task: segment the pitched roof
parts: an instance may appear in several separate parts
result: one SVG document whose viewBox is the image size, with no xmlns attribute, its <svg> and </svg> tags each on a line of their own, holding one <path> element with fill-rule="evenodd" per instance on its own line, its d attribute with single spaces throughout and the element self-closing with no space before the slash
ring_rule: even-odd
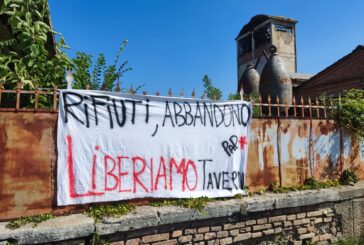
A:
<svg viewBox="0 0 364 245">
<path fill-rule="evenodd" d="M 313 76 L 303 84 L 300 86 L 303 88 L 311 86 L 313 84 L 318 80 L 324 76 L 328 73 L 335 70 L 337 67 L 349 60 L 358 53 L 364 51 L 364 45 L 358 45 L 352 52 L 346 55 L 335 62 L 321 71 L 315 75 Z"/>
</svg>

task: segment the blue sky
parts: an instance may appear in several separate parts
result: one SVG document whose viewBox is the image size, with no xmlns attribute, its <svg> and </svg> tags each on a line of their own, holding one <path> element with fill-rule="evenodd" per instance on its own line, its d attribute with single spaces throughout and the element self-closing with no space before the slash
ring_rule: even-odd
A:
<svg viewBox="0 0 364 245">
<path fill-rule="evenodd" d="M 50 0 L 52 20 L 55 30 L 62 33 L 71 49 L 67 51 L 72 58 L 78 50 L 97 56 L 100 52 L 104 53 L 108 62 L 112 63 L 122 40 L 128 39 L 129 43 L 122 57 L 123 60 L 128 60 L 133 70 L 123 78 L 123 87 L 135 86 L 145 84 L 142 90 L 151 93 L 160 92 L 165 95 L 170 87 L 175 95 L 182 89 L 189 95 L 194 88 L 200 95 L 203 89 L 202 78 L 205 73 L 211 77 L 216 87 L 221 88 L 225 97 L 231 92 L 235 92 L 237 80 L 236 45 L 234 39 L 243 25 L 249 21 L 251 17 L 257 14 L 278 15 L 293 18 L 299 21 L 297 25 L 297 41 L 298 71 L 305 73 L 317 73 L 351 51 L 359 44 L 364 44 L 364 30 L 363 19 L 364 1 L 360 0 L 256 0 L 252 1 L 240 0 L 97 0 Z"/>
</svg>

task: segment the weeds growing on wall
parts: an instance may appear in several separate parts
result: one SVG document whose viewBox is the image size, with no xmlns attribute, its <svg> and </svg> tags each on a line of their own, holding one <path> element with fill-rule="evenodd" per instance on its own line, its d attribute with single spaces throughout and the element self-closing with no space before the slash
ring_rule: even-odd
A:
<svg viewBox="0 0 364 245">
<path fill-rule="evenodd" d="M 128 213 L 134 210 L 135 206 L 127 204 L 121 203 L 118 203 L 114 204 L 107 204 L 98 206 L 90 207 L 83 213 L 88 216 L 93 218 L 95 222 L 99 222 L 102 218 L 111 217 L 119 217 Z"/>
<path fill-rule="evenodd" d="M 35 227 L 39 224 L 47 220 L 52 219 L 55 217 L 51 214 L 42 214 L 40 215 L 36 215 L 28 217 L 21 217 L 9 222 L 6 226 L 7 228 L 12 229 L 16 229 L 21 227 L 27 224 L 33 224 L 33 227 Z"/>
<path fill-rule="evenodd" d="M 303 185 L 282 186 L 280 186 L 276 183 L 272 183 L 268 188 L 269 191 L 276 193 L 283 193 L 293 191 L 312 190 L 323 189 L 332 187 L 336 187 L 340 185 L 339 181 L 330 179 L 331 180 L 319 181 L 312 177 L 310 177 L 305 180 Z"/>
<path fill-rule="evenodd" d="M 340 184 L 345 185 L 351 185 L 357 183 L 359 180 L 359 178 L 355 170 L 349 169 L 345 169 L 340 176 L 339 180 Z"/>
<path fill-rule="evenodd" d="M 214 200 L 207 197 L 200 197 L 198 198 L 176 199 L 170 199 L 160 200 L 149 203 L 150 206 L 160 207 L 165 206 L 177 206 L 181 207 L 194 209 L 200 212 L 202 212 L 204 209 L 207 203 L 212 201 Z"/>
<path fill-rule="evenodd" d="M 364 243 L 364 235 L 359 236 L 361 237 L 356 237 L 346 238 L 340 239 L 337 244 L 340 245 L 363 245 Z"/>
</svg>

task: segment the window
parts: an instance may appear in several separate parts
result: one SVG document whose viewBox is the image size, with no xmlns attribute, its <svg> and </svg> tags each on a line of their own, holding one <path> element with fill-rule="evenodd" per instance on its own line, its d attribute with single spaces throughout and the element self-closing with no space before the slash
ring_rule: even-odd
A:
<svg viewBox="0 0 364 245">
<path fill-rule="evenodd" d="M 239 56 L 241 56 L 252 51 L 252 45 L 251 34 L 239 40 L 238 45 L 239 52 L 238 50 Z"/>
<path fill-rule="evenodd" d="M 268 24 L 258 29 L 254 32 L 254 36 L 255 46 L 256 49 L 260 47 L 270 43 L 271 41 L 271 32 L 270 25 Z"/>
<path fill-rule="evenodd" d="M 276 24 L 275 26 L 275 30 L 278 31 L 283 32 L 292 33 L 292 27 L 288 26 L 287 26 Z"/>
</svg>

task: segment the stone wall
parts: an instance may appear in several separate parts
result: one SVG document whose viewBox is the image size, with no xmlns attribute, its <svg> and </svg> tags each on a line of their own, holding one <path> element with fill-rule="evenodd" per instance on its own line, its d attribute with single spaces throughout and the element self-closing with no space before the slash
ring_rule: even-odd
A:
<svg viewBox="0 0 364 245">
<path fill-rule="evenodd" d="M 337 242 L 338 238 L 342 236 L 341 226 L 339 223 L 339 218 L 334 211 L 333 204 L 320 206 L 296 208 L 279 210 L 271 212 L 259 212 L 246 216 L 227 219 L 217 219 L 207 220 L 200 222 L 180 224 L 172 226 L 163 226 L 153 229 L 149 229 L 132 233 L 128 232 L 109 237 L 111 244 L 117 245 L 146 244 L 198 244 L 203 245 L 243 243 L 244 244 L 276 244 L 280 242 L 285 244 L 289 241 L 293 244 L 301 244 L 305 241 L 318 242 Z"/>
<path fill-rule="evenodd" d="M 109 241 L 111 245 L 151 244 L 307 244 L 307 242 L 317 242 L 321 244 L 335 243 L 342 237 L 358 236 L 364 232 L 364 181 L 354 186 L 350 186 L 312 191 L 293 192 L 282 194 L 267 193 L 250 197 L 220 201 L 214 201 L 207 204 L 204 210 L 200 212 L 192 209 L 171 206 L 167 207 L 138 206 L 133 212 L 118 218 L 104 218 L 101 222 L 95 223 L 93 219 L 82 214 L 74 214 L 55 218 L 44 222 L 35 227 L 31 224 L 15 230 L 6 229 L 6 222 L 0 223 L 0 244 L 5 244 L 9 240 L 15 240 L 20 244 L 50 243 L 55 244 L 92 244 L 93 237 L 99 237 L 100 244 L 104 241 Z"/>
</svg>

